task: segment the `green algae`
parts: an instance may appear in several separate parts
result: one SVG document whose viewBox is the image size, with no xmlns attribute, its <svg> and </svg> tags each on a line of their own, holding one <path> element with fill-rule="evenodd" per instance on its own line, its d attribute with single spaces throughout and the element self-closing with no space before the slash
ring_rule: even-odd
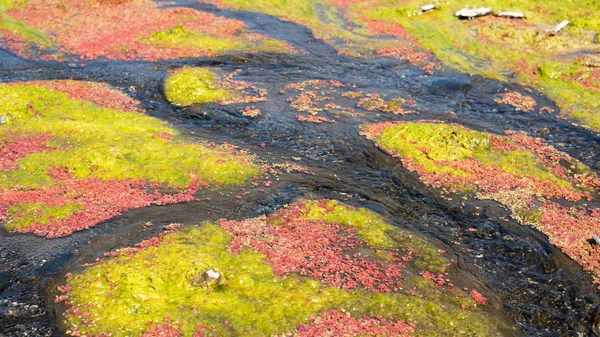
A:
<svg viewBox="0 0 600 337">
<path fill-rule="evenodd" d="M 26 227 L 33 224 L 47 224 L 47 223 L 65 218 L 82 209 L 82 207 L 78 205 L 68 205 L 51 207 L 42 203 L 28 203 L 9 207 L 7 213 L 10 219 L 3 226 L 8 230 L 14 230 Z"/>
<path fill-rule="evenodd" d="M 197 103 L 210 103 L 226 100 L 234 96 L 231 92 L 218 88 L 216 83 L 218 78 L 217 75 L 210 71 L 202 68 L 188 67 L 184 67 L 168 75 L 165 80 L 164 89 L 166 98 L 173 104 L 181 106 L 185 106 Z"/>
<path fill-rule="evenodd" d="M 275 53 L 281 53 L 290 52 L 291 48 L 282 41 L 270 38 L 263 38 L 256 41 L 251 41 L 252 39 L 245 40 L 234 36 L 230 37 L 217 37 L 197 31 L 185 29 L 181 24 L 170 29 L 158 31 L 154 33 L 149 37 L 141 39 L 142 42 L 161 48 L 168 48 L 198 50 L 202 50 L 212 54 L 223 54 L 229 51 L 257 51 Z"/>
<path fill-rule="evenodd" d="M 416 334 L 423 336 L 498 336 L 498 324 L 493 322 L 468 296 L 441 292 L 426 280 L 416 281 L 417 276 L 410 276 L 408 283 L 421 293 L 419 297 L 402 294 L 379 294 L 361 290 L 351 293 L 335 288 L 323 286 L 319 281 L 304 277 L 275 277 L 264 255 L 248 250 L 233 255 L 227 250 L 232 237 L 217 225 L 207 224 L 201 227 L 167 235 L 159 245 L 148 247 L 133 253 L 126 250 L 116 257 L 104 261 L 67 280 L 71 289 L 68 301 L 85 315 L 67 314 L 67 320 L 71 330 L 86 334 L 110 333 L 114 336 L 139 335 L 154 326 L 166 322 L 175 326 L 186 336 L 192 336 L 196 327 L 200 324 L 208 327 L 216 335 L 266 336 L 294 330 L 297 325 L 308 323 L 310 317 L 332 309 L 347 312 L 354 317 L 377 316 L 414 322 L 417 326 Z M 212 289 L 193 287 L 194 276 L 212 268 L 222 274 L 224 281 Z"/>
<path fill-rule="evenodd" d="M 185 29 L 182 25 L 166 30 L 158 31 L 142 41 L 161 48 L 190 48 L 204 50 L 212 54 L 220 54 L 232 50 L 250 49 L 250 45 L 244 43 L 230 38 L 218 38 L 199 32 Z"/>
<path fill-rule="evenodd" d="M 505 171 L 531 177 L 536 177 L 545 181 L 549 181 L 563 187 L 574 188 L 570 183 L 562 179 L 558 178 L 536 159 L 536 155 L 529 151 L 517 150 L 496 151 L 491 148 L 490 141 L 490 135 L 482 132 L 467 129 L 461 126 L 436 123 L 417 123 L 409 122 L 399 124 L 386 128 L 377 139 L 383 149 L 391 153 L 400 155 L 409 159 L 430 173 L 448 173 L 455 176 L 469 176 L 465 171 L 450 167 L 445 163 L 461 161 L 470 158 L 474 158 L 486 165 L 498 167 Z M 462 186 L 468 190 L 470 186 Z"/>
<path fill-rule="evenodd" d="M 0 131 L 0 136 L 5 132 L 28 135 L 47 134 L 54 138 L 53 145 L 62 145 L 60 149 L 31 154 L 20 160 L 18 169 L 0 172 L 0 186 L 6 188 L 18 186 L 33 188 L 53 184 L 47 173 L 51 167 L 64 167 L 77 178 L 119 179 L 145 180 L 180 188 L 188 186 L 197 177 L 209 183 L 241 184 L 261 173 L 248 156 L 231 154 L 225 149 L 208 147 L 185 141 L 181 135 L 166 123 L 140 113 L 126 112 L 96 105 L 88 101 L 71 99 L 64 93 L 24 83 L 0 86 L 0 107 L 8 122 Z"/>
</svg>

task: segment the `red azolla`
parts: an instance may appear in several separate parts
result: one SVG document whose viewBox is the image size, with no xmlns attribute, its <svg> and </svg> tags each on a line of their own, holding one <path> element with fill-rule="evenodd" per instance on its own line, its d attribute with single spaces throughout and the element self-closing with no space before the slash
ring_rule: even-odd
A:
<svg viewBox="0 0 600 337">
<path fill-rule="evenodd" d="M 151 61 L 184 57 L 200 57 L 214 55 L 215 51 L 191 46 L 165 47 L 154 45 L 144 39 L 149 39 L 154 33 L 179 27 L 200 34 L 205 34 L 216 38 L 237 40 L 245 37 L 243 30 L 245 26 L 241 21 L 222 17 L 188 8 L 160 8 L 160 4 L 148 0 L 134 1 L 110 1 L 114 3 L 99 3 L 92 1 L 65 0 L 59 2 L 48 0 L 35 0 L 20 8 L 10 9 L 6 13 L 15 19 L 35 28 L 48 33 L 63 51 L 87 59 L 96 59 L 100 57 L 106 57 L 110 59 L 143 59 Z M 12 37 L 17 41 L 22 41 L 22 37 Z M 255 35 L 247 40 L 257 39 Z"/>
<path fill-rule="evenodd" d="M 221 221 L 220 225 L 234 237 L 229 250 L 236 254 L 246 247 L 265 255 L 275 274 L 282 275 L 298 274 L 315 277 L 327 285 L 352 290 L 360 286 L 376 292 L 389 292 L 396 287 L 402 276 L 402 271 L 405 267 L 396 252 L 390 252 L 392 262 L 383 262 L 358 256 L 350 253 L 364 246 L 353 228 L 334 223 L 304 219 L 298 216 L 306 210 L 302 202 L 293 204 L 287 209 L 281 210 L 267 220 L 258 218 L 242 221 Z"/>
<path fill-rule="evenodd" d="M 505 104 L 513 106 L 518 111 L 529 112 L 534 111 L 535 107 L 537 107 L 537 103 L 532 97 L 523 95 L 517 92 L 507 92 L 509 93 L 500 94 L 501 98 L 494 99 L 494 101 L 501 104 Z"/>
<path fill-rule="evenodd" d="M 162 186 L 158 184 L 132 180 L 104 180 L 92 178 L 78 179 L 64 169 L 55 168 L 48 171 L 48 175 L 55 181 L 56 185 L 28 190 L 0 190 L 0 220 L 5 221 L 9 219 L 7 211 L 10 206 L 32 203 L 41 203 L 51 207 L 70 205 L 80 206 L 81 209 L 61 219 L 52 219 L 47 223 L 34 223 L 16 230 L 25 233 L 33 233 L 51 238 L 67 236 L 76 231 L 88 228 L 130 209 L 145 207 L 153 204 L 162 205 L 194 200 L 194 193 L 199 189 L 199 182 L 194 182 L 182 191 L 172 194 L 164 194 L 159 192 Z"/>
<path fill-rule="evenodd" d="M 290 334 L 286 334 L 286 336 L 301 337 L 328 336 L 383 336 L 406 337 L 411 336 L 415 328 L 414 324 L 391 320 L 379 317 L 375 318 L 367 317 L 354 318 L 348 313 L 342 313 L 336 310 L 332 310 L 324 313 L 320 316 L 312 318 L 312 322 L 308 324 L 297 326 L 297 332 Z"/>
<path fill-rule="evenodd" d="M 475 290 L 471 290 L 470 295 L 474 301 L 478 304 L 483 305 L 487 300 L 487 298 L 482 295 L 482 294 Z"/>
<path fill-rule="evenodd" d="M 56 80 L 52 81 L 38 81 L 26 82 L 30 85 L 40 86 L 65 93 L 72 99 L 86 100 L 103 107 L 120 110 L 134 112 L 144 112 L 138 101 L 105 83 L 67 80 Z M 14 82 L 14 85 L 19 84 Z"/>
<path fill-rule="evenodd" d="M 145 333 L 140 336 L 142 337 L 178 337 L 182 336 L 182 334 L 180 330 L 174 327 L 165 325 L 159 325 L 155 327 L 146 331 Z"/>
<path fill-rule="evenodd" d="M 2 139 L 0 141 L 0 171 L 5 171 L 17 168 L 19 160 L 30 154 L 41 152 L 47 150 L 56 149 L 46 144 L 53 138 L 50 135 L 44 134 L 37 136 L 31 136 L 17 135 L 11 132 L 7 132 L 2 135 Z"/>
</svg>

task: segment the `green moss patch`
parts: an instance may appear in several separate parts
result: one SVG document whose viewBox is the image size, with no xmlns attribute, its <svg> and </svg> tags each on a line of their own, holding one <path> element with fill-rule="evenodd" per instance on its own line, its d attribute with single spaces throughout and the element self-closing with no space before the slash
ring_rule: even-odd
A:
<svg viewBox="0 0 600 337">
<path fill-rule="evenodd" d="M 165 94 L 168 100 L 174 104 L 184 106 L 196 103 L 210 103 L 225 100 L 231 98 L 233 94 L 225 90 L 218 88 L 216 83 L 218 79 L 217 75 L 210 71 L 202 68 L 184 67 L 167 76 L 164 85 Z"/>
<path fill-rule="evenodd" d="M 244 103 L 246 104 L 266 101 L 267 91 L 245 82 L 232 79 L 237 72 L 219 76 L 209 69 L 193 67 L 183 67 L 172 72 L 166 77 L 164 85 L 164 90 L 166 98 L 173 104 L 181 106 L 186 106 L 198 103 L 218 103 L 223 105 Z M 239 111 L 243 114 L 249 114 L 255 117 L 261 113 L 250 112 L 254 107 L 245 107 L 248 109 Z"/>
</svg>

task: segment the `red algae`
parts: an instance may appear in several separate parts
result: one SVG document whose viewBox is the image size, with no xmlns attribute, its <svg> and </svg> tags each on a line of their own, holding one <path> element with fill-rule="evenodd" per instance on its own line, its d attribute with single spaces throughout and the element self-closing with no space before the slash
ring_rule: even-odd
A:
<svg viewBox="0 0 600 337">
<path fill-rule="evenodd" d="M 397 237 L 402 232 L 386 223 L 385 219 L 370 211 L 351 207 L 332 200 L 295 202 L 268 216 L 238 221 L 220 220 L 220 226 L 209 224 L 177 230 L 182 225 L 171 225 L 160 235 L 129 248 L 123 248 L 106 254 L 77 275 L 67 275 L 67 284 L 60 286 L 56 301 L 63 302 L 70 307 L 65 314 L 72 335 L 107 335 L 116 331 L 145 336 L 213 336 L 236 335 L 285 337 L 298 336 L 436 336 L 441 335 L 464 336 L 497 336 L 497 325 L 476 305 L 484 296 L 472 298 L 449 282 L 447 273 L 415 272 L 414 267 L 423 268 L 415 260 L 437 265 L 442 252 L 417 238 Z M 222 283 L 208 287 L 196 285 L 193 279 L 208 268 L 218 271 L 222 277 Z M 367 243 L 376 233 L 393 240 L 392 249 L 383 249 Z M 401 288 L 400 278 L 409 286 L 406 290 Z M 118 317 L 108 312 L 119 312 Z"/>
<path fill-rule="evenodd" d="M 49 0 L 32 0 L 21 8 L 14 8 L 7 11 L 9 16 L 41 31 L 47 32 L 48 36 L 57 43 L 60 51 L 79 56 L 84 60 L 102 57 L 124 60 L 141 59 L 152 61 L 185 57 L 199 57 L 215 55 L 234 49 L 261 49 L 260 44 L 265 38 L 256 34 L 245 34 L 245 25 L 239 20 L 229 19 L 187 8 L 170 8 L 160 9 L 158 4 L 148 0 L 103 2 L 68 0 L 58 2 Z M 26 43 L 22 38 L 13 34 L 10 38 L 17 43 Z M 168 35 L 181 43 L 174 43 L 163 39 Z M 196 40 L 188 43 L 185 38 Z"/>
<path fill-rule="evenodd" d="M 64 169 L 52 169 L 48 174 L 57 184 L 47 187 L 28 190 L 0 190 L 0 220 L 5 221 L 9 220 L 6 215 L 8 208 L 16 206 L 41 203 L 50 207 L 55 207 L 69 205 L 79 206 L 79 210 L 68 216 L 45 223 L 34 222 L 25 226 L 15 228 L 19 233 L 32 233 L 50 238 L 67 236 L 76 231 L 88 228 L 130 209 L 144 207 L 154 204 L 167 204 L 193 200 L 199 186 L 197 182 L 193 183 L 181 192 L 171 194 L 159 192 L 164 188 L 159 184 L 142 181 L 124 180 L 77 179 Z"/>
<path fill-rule="evenodd" d="M 393 263 L 383 263 L 359 257 L 355 251 L 361 246 L 355 230 L 343 226 L 322 221 L 310 221 L 290 218 L 293 212 L 300 211 L 293 206 L 292 208 L 279 216 L 288 217 L 288 222 L 275 226 L 269 225 L 266 220 L 224 221 L 220 225 L 235 237 L 229 249 L 231 253 L 238 253 L 244 248 L 249 248 L 265 255 L 275 274 L 281 276 L 297 273 L 301 275 L 311 276 L 321 280 L 323 284 L 347 290 L 353 290 L 360 286 L 375 292 L 388 292 L 399 287 L 404 266 L 399 256 L 391 251 Z"/>
<path fill-rule="evenodd" d="M 147 331 L 143 334 L 142 333 L 141 337 L 178 337 L 182 336 L 181 331 L 174 327 L 169 326 L 165 325 L 159 325 Z"/>
<path fill-rule="evenodd" d="M 332 310 L 324 313 L 320 316 L 316 317 L 310 324 L 300 325 L 295 333 L 279 335 L 276 337 L 306 337 L 329 336 L 385 336 L 404 337 L 413 336 L 414 326 L 401 321 L 394 321 L 379 317 L 375 318 L 366 317 L 354 318 L 348 313 L 344 314 L 336 310 Z"/>
<path fill-rule="evenodd" d="M 32 85 L 41 86 L 67 94 L 72 99 L 78 99 L 90 101 L 97 105 L 113 109 L 132 112 L 144 112 L 138 101 L 105 83 L 68 80 L 56 80 L 52 81 L 33 81 L 28 83 Z"/>
<path fill-rule="evenodd" d="M 481 305 L 486 304 L 484 303 L 488 300 L 482 294 L 475 290 L 471 290 L 470 295 L 476 303 L 480 304 Z"/>
<path fill-rule="evenodd" d="M 537 107 L 537 103 L 533 98 L 529 96 L 525 96 L 520 93 L 516 92 L 507 92 L 509 93 L 500 94 L 501 98 L 496 98 L 494 101 L 501 104 L 505 104 L 513 106 L 517 111 L 528 112 L 532 112 Z"/>
<path fill-rule="evenodd" d="M 47 150 L 51 150 L 55 148 L 46 144 L 53 138 L 49 135 L 27 136 L 18 135 L 8 132 L 1 135 L 3 139 L 0 142 L 0 171 L 6 171 L 14 169 L 18 166 L 18 160 L 23 158 L 30 154 L 31 154 Z"/>
<path fill-rule="evenodd" d="M 63 237 L 95 225 L 133 208 L 193 201 L 198 190 L 214 183 L 239 185 L 261 173 L 250 157 L 230 146 L 205 145 L 186 141 L 167 124 L 146 116 L 136 101 L 105 84 L 73 81 L 26 82 L 0 85 L 0 106 L 7 110 L 6 123 L 0 131 L 0 219 L 6 229 L 23 233 L 32 233 L 50 238 Z M 179 157 L 186 157 L 185 163 L 180 161 Z"/>
<path fill-rule="evenodd" d="M 556 203 L 549 203 L 540 207 L 541 217 L 539 221 L 541 230 L 548 235 L 550 242 L 560 248 L 581 265 L 586 270 L 594 273 L 600 276 L 600 246 L 590 243 L 592 236 L 600 234 L 600 209 L 588 209 L 580 207 L 567 207 L 561 206 Z"/>
<path fill-rule="evenodd" d="M 336 80 L 307 80 L 307 81 L 289 84 L 284 87 L 280 92 L 282 94 L 287 94 L 294 91 L 298 91 L 297 96 L 290 96 L 287 100 L 290 104 L 298 113 L 297 120 L 301 122 L 308 122 L 317 124 L 321 124 L 325 122 L 332 123 L 336 122 L 336 119 L 349 116 L 359 116 L 364 114 L 357 111 L 356 108 L 366 111 L 399 114 L 408 114 L 413 112 L 403 108 L 406 102 L 403 98 L 396 98 L 386 101 L 382 95 L 376 93 L 370 94 L 366 94 L 362 91 L 342 91 L 340 89 L 355 88 L 355 85 L 345 84 Z M 344 103 L 345 99 L 356 100 L 355 107 L 347 107 L 340 105 Z M 341 104 L 333 103 L 333 101 L 339 102 Z M 322 116 L 324 113 L 329 117 Z"/>
</svg>

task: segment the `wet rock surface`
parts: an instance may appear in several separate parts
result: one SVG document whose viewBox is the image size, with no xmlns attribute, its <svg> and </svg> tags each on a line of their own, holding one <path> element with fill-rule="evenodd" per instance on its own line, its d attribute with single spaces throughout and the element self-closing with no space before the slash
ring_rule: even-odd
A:
<svg viewBox="0 0 600 337">
<path fill-rule="evenodd" d="M 292 161 L 292 156 L 316 175 L 293 173 L 279 176 L 265 193 L 257 192 L 236 200 L 237 190 L 224 188 L 206 195 L 211 199 L 133 210 L 93 228 L 65 238 L 52 240 L 0 231 L 0 334 L 8 336 L 59 336 L 65 334 L 53 302 L 57 281 L 65 273 L 80 269 L 82 264 L 92 262 L 104 252 L 131 245 L 159 233 L 164 225 L 171 223 L 195 224 L 225 218 L 241 219 L 265 214 L 299 198 L 309 196 L 337 199 L 374 210 L 392 219 L 395 225 L 420 232 L 449 251 L 458 261 L 458 268 L 468 273 L 475 283 L 497 296 L 495 302 L 503 306 L 507 317 L 527 336 L 591 336 L 599 300 L 590 276 L 557 248 L 550 245 L 544 235 L 509 219 L 507 210 L 490 201 L 448 201 L 421 183 L 415 174 L 403 168 L 398 160 L 388 156 L 359 135 L 360 124 L 385 121 L 433 119 L 460 123 L 470 128 L 500 134 L 507 130 L 526 130 L 599 172 L 600 137 L 592 132 L 557 119 L 552 114 L 535 112 L 527 114 L 504 108 L 493 100 L 504 88 L 534 97 L 539 106 L 557 107 L 540 93 L 531 93 L 516 85 L 448 71 L 430 75 L 410 65 L 397 61 L 356 59 L 336 54 L 329 46 L 318 40 L 304 27 L 260 14 L 215 9 L 210 6 L 181 1 L 177 4 L 244 21 L 252 31 L 289 41 L 294 47 L 309 51 L 307 55 L 287 55 L 230 53 L 222 57 L 156 62 L 95 61 L 79 64 L 25 60 L 4 51 L 0 52 L 0 78 L 3 82 L 54 79 L 73 79 L 105 82 L 123 90 L 140 102 L 150 115 L 170 122 L 190 136 L 217 142 L 225 141 L 249 149 L 261 159 L 272 162 Z M 285 85 L 311 79 L 339 80 L 366 89 L 414 100 L 416 113 L 404 116 L 367 114 L 321 125 L 298 122 L 294 111 L 279 92 Z M 241 115 L 239 106 L 223 106 L 216 104 L 178 108 L 169 105 L 162 93 L 162 82 L 168 71 L 182 66 L 208 66 L 231 72 L 240 69 L 237 78 L 268 90 L 268 101 L 257 105 L 263 114 L 254 120 Z M 158 224 L 148 229 L 141 226 L 148 221 Z"/>
</svg>

